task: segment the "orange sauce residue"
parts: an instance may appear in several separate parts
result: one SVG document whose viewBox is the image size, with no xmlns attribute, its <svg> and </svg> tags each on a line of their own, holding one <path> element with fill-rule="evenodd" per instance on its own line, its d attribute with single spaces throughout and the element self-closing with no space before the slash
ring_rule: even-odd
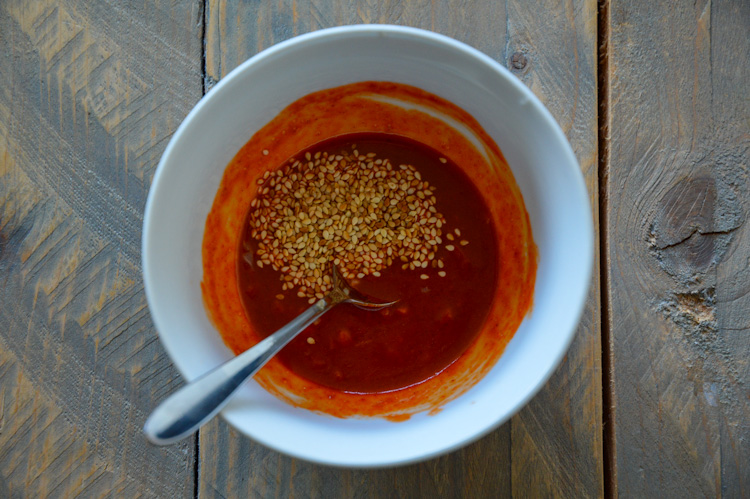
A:
<svg viewBox="0 0 750 499">
<path fill-rule="evenodd" d="M 275 169 L 298 151 L 331 137 L 350 133 L 377 132 L 401 135 L 420 142 L 444 154 L 468 174 L 483 197 L 494 221 L 499 256 L 499 286 L 494 291 L 494 299 L 482 329 L 468 348 L 457 360 L 437 375 L 419 384 L 386 393 L 348 393 L 316 384 L 294 373 L 274 358 L 254 377 L 265 389 L 293 405 L 339 417 L 378 416 L 401 422 L 416 412 L 427 411 L 437 412 L 444 404 L 462 394 L 481 379 L 497 361 L 531 306 L 536 272 L 537 256 L 529 221 L 520 192 L 499 148 L 470 115 L 449 102 L 414 87 L 386 82 L 362 82 L 313 93 L 293 103 L 253 136 L 227 167 L 206 223 L 203 242 L 203 297 L 209 315 L 228 346 L 237 352 L 262 339 L 246 315 L 239 292 L 237 270 L 238 248 L 257 180 L 265 171 Z M 431 113 L 447 117 L 467 128 L 481 144 L 481 151 L 465 136 L 444 121 L 419 109 L 428 108 Z"/>
</svg>

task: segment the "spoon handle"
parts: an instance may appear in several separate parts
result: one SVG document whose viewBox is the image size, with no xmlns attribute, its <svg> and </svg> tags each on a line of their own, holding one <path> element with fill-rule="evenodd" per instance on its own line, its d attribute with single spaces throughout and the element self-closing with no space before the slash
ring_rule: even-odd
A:
<svg viewBox="0 0 750 499">
<path fill-rule="evenodd" d="M 144 433 L 151 442 L 158 445 L 170 444 L 191 434 L 213 417 L 225 406 L 231 396 L 247 379 L 253 375 L 274 355 L 300 332 L 335 305 L 322 298 L 289 323 L 248 350 L 184 386 L 164 400 L 151 414 L 144 425 Z"/>
</svg>

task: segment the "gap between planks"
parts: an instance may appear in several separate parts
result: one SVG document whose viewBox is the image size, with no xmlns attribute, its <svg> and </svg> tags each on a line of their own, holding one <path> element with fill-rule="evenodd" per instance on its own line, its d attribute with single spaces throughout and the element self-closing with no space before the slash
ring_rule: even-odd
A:
<svg viewBox="0 0 750 499">
<path fill-rule="evenodd" d="M 617 497 L 617 491 L 615 441 L 615 416 L 613 404 L 613 393 L 614 389 L 611 315 L 609 310 L 610 296 L 610 281 L 608 259 L 609 237 L 607 224 L 608 196 L 608 180 L 610 153 L 610 102 L 609 69 L 610 45 L 610 0 L 597 0 L 597 75 L 598 131 L 598 199 L 599 221 L 599 251 L 601 338 L 602 386 L 603 478 L 604 497 Z"/>
</svg>

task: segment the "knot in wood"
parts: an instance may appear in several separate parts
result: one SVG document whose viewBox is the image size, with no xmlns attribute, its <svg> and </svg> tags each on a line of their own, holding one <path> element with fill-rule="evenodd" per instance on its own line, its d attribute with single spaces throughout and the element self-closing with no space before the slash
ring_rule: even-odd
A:
<svg viewBox="0 0 750 499">
<path fill-rule="evenodd" d="M 646 239 L 649 246 L 662 269 L 684 284 L 693 284 L 719 263 L 725 254 L 733 238 L 733 232 L 743 224 L 744 216 L 736 197 L 720 179 L 707 175 L 687 176 L 674 184 L 657 202 L 654 215 Z"/>
<path fill-rule="evenodd" d="M 527 56 L 522 52 L 515 52 L 511 57 L 511 69 L 518 71 L 523 70 L 526 66 L 528 62 Z"/>
</svg>

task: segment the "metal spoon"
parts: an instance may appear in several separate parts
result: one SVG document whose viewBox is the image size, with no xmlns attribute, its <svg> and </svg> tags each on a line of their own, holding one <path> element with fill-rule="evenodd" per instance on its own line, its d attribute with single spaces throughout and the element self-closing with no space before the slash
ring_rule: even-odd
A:
<svg viewBox="0 0 750 499">
<path fill-rule="evenodd" d="M 289 323 L 251 348 L 181 388 L 167 398 L 151 413 L 144 426 L 144 433 L 151 442 L 158 445 L 167 445 L 190 435 L 216 415 L 226 404 L 239 387 L 299 333 L 325 313 L 340 303 L 349 303 L 366 310 L 377 311 L 392 305 L 397 302 L 377 303 L 371 302 L 363 295 L 352 288 L 339 274 L 334 265 L 333 272 L 333 290 L 324 298 L 318 301 Z"/>
</svg>

